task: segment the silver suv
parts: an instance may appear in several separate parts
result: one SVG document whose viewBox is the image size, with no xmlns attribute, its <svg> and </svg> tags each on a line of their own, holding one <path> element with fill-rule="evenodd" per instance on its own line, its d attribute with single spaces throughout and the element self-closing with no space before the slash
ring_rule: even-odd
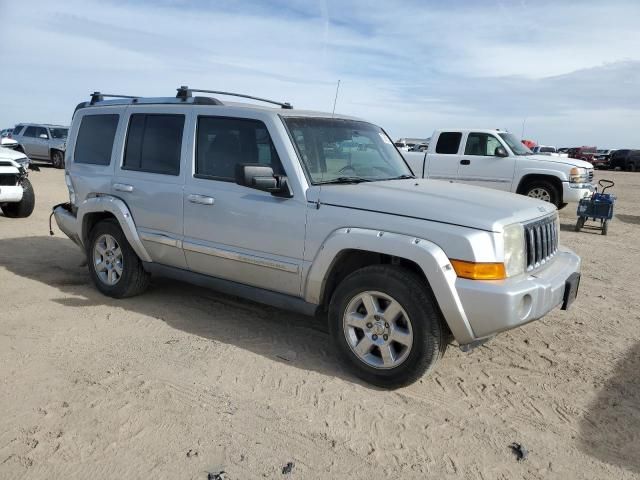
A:
<svg viewBox="0 0 640 480">
<path fill-rule="evenodd" d="M 69 128 L 65 126 L 44 124 L 28 124 L 19 124 L 14 127 L 12 134 L 12 138 L 18 142 L 20 146 L 19 149 L 23 151 L 29 158 L 34 159 L 50 161 L 55 168 L 64 168 L 64 156 Z"/>
<path fill-rule="evenodd" d="M 117 299 L 142 293 L 152 274 L 168 276 L 309 315 L 325 315 L 338 354 L 362 379 L 381 386 L 394 387 L 410 383 L 434 366 L 453 337 L 464 351 L 477 346 L 501 332 L 540 318 L 557 307 L 567 308 L 576 297 L 580 276 L 580 257 L 559 246 L 559 225 L 556 207 L 542 201 L 483 188 L 415 178 L 391 139 L 379 126 L 351 117 L 292 109 L 289 104 L 275 102 L 279 108 L 225 102 L 206 96 L 192 96 L 192 92 L 224 94 L 181 87 L 176 98 L 131 98 L 108 100 L 98 93 L 77 107 L 73 118 L 66 157 L 66 180 L 71 201 L 53 208 L 58 226 L 87 254 L 89 272 L 97 289 Z"/>
</svg>

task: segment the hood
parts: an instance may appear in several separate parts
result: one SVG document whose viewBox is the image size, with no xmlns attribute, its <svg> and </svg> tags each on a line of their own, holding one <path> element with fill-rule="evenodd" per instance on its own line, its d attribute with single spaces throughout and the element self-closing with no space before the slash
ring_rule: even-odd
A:
<svg viewBox="0 0 640 480">
<path fill-rule="evenodd" d="M 9 148 L 0 147 L 0 161 L 5 160 L 9 160 L 18 161 L 16 160 L 27 158 L 25 154 Z"/>
<path fill-rule="evenodd" d="M 436 180 L 417 179 L 368 182 L 357 184 L 323 185 L 321 191 L 317 185 L 309 193 L 309 200 L 314 201 L 319 193 L 320 203 L 336 206 L 402 216 L 496 232 L 501 232 L 504 226 L 519 222 L 527 222 L 547 215 L 556 210 L 555 206 L 542 201 L 502 191 Z"/>
<path fill-rule="evenodd" d="M 593 168 L 592 164 L 588 162 L 582 160 L 565 157 L 561 157 L 545 155 L 535 155 L 528 155 L 524 157 L 530 160 L 542 161 L 557 164 L 562 164 L 574 167 L 587 168 Z"/>
</svg>

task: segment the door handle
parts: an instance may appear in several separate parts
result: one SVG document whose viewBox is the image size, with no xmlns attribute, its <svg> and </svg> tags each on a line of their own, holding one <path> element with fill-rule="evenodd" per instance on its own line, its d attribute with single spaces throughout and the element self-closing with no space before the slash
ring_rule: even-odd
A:
<svg viewBox="0 0 640 480">
<path fill-rule="evenodd" d="M 114 190 L 122 192 L 131 192 L 135 189 L 132 185 L 126 184 L 117 183 L 113 185 Z"/>
<path fill-rule="evenodd" d="M 467 159 L 464 159 L 460 161 L 460 164 L 463 165 L 468 165 L 472 162 L 471 161 Z"/>
<path fill-rule="evenodd" d="M 205 196 L 206 195 L 193 194 L 189 194 L 187 198 L 188 198 L 189 202 L 196 204 L 207 205 L 213 205 L 215 201 L 213 197 Z"/>
</svg>

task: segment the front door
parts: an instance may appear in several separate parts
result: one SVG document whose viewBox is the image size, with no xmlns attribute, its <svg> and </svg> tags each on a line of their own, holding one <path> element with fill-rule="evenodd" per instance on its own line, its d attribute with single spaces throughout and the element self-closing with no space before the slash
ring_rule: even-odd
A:
<svg viewBox="0 0 640 480">
<path fill-rule="evenodd" d="M 515 157 L 511 156 L 505 157 L 495 156 L 496 149 L 502 147 L 506 149 L 496 136 L 488 133 L 479 133 L 471 132 L 467 135 L 464 153 L 461 158 L 458 173 L 458 182 L 471 184 L 500 190 L 511 191 L 515 168 Z"/>
<path fill-rule="evenodd" d="M 279 198 L 268 193 L 234 184 L 236 164 L 257 163 L 271 166 L 275 173 L 285 173 L 266 124 L 259 119 L 204 116 L 197 117 L 196 143 L 193 173 L 187 177 L 184 196 L 184 250 L 189 268 L 196 272 L 296 296 L 300 295 L 306 212 L 306 198 Z"/>
<path fill-rule="evenodd" d="M 188 130 L 189 118 L 189 110 L 185 107 L 173 107 L 170 114 L 166 113 L 166 108 L 147 106 L 127 110 L 127 128 L 121 162 L 116 167 L 112 183 L 112 194 L 122 199 L 130 209 L 140 237 L 153 262 L 186 269 L 186 263 L 182 249 L 183 210 L 182 206 L 185 172 L 185 166 L 180 159 L 188 157 L 188 136 L 184 132 Z"/>
</svg>

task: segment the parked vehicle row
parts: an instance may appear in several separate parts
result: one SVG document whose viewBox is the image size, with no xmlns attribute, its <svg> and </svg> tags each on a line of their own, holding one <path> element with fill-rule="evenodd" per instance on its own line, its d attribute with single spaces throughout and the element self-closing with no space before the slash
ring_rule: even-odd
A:
<svg viewBox="0 0 640 480">
<path fill-rule="evenodd" d="M 357 375 L 372 383 L 391 388 L 412 382 L 435 366 L 453 336 L 464 351 L 480 345 L 498 333 L 541 318 L 556 307 L 568 308 L 575 298 L 580 278 L 580 257 L 559 245 L 559 222 L 555 207 L 539 200 L 468 185 L 416 178 L 383 129 L 363 120 L 346 116 L 295 110 L 287 103 L 276 103 L 281 109 L 224 103 L 216 98 L 192 96 L 196 91 L 181 86 L 176 97 L 105 100 L 99 93 L 75 109 L 65 161 L 69 202 L 53 208 L 58 226 L 87 254 L 89 272 L 95 286 L 106 295 L 118 298 L 139 294 L 147 287 L 150 274 L 166 275 L 303 313 L 326 316 L 338 354 Z M 422 171 L 432 172 L 431 166 L 445 166 L 442 176 L 457 175 L 458 157 L 469 161 L 466 176 L 504 178 L 530 150 L 518 150 L 515 137 L 496 131 L 448 131 L 435 133 Z M 580 165 L 570 167 L 566 183 L 588 182 L 588 169 Z"/>
</svg>

